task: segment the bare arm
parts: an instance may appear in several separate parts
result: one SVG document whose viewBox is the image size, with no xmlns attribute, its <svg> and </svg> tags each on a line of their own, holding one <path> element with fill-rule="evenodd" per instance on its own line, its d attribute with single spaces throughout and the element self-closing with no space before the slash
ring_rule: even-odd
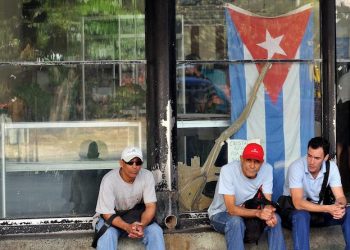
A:
<svg viewBox="0 0 350 250">
<path fill-rule="evenodd" d="M 335 198 L 337 203 L 340 204 L 344 205 L 344 207 L 347 203 L 347 201 L 343 191 L 343 188 L 341 187 L 332 187 L 331 189 L 333 194 Z"/>
<path fill-rule="evenodd" d="M 142 238 L 144 233 L 143 232 L 144 227 L 148 225 L 151 222 L 155 215 L 156 211 L 156 203 L 148 203 L 146 204 L 145 205 L 145 210 L 142 214 L 141 217 L 141 221 L 130 223 L 125 222 L 120 216 L 117 216 L 117 217 L 113 219 L 112 224 L 114 226 L 120 228 L 128 233 L 129 238 Z M 106 221 L 110 218 L 111 214 L 104 214 L 103 217 Z"/>
<path fill-rule="evenodd" d="M 141 223 L 143 227 L 147 226 L 153 219 L 155 217 L 156 211 L 156 204 L 155 202 L 153 203 L 146 203 L 145 206 L 146 207 L 144 212 L 143 213 L 141 217 Z"/>
<path fill-rule="evenodd" d="M 297 210 L 305 210 L 311 212 L 324 212 L 329 213 L 335 218 L 342 218 L 344 214 L 344 207 L 346 203 L 346 200 L 344 205 L 335 204 L 331 205 L 321 205 L 313 203 L 304 199 L 303 198 L 303 189 L 301 188 L 292 188 L 291 187 L 290 192 L 292 199 L 294 205 Z M 341 191 L 336 188 L 336 193 L 339 199 L 339 201 L 344 202 L 345 197 L 343 199 L 342 196 L 344 196 L 344 195 L 340 186 Z"/>
<path fill-rule="evenodd" d="M 115 227 L 117 227 L 129 233 L 131 232 L 131 224 L 130 224 L 126 222 L 119 216 L 118 216 L 114 218 L 111 224 L 112 225 Z M 103 214 L 103 219 L 106 221 L 113 215 L 111 214 Z"/>
<path fill-rule="evenodd" d="M 242 206 L 239 206 L 235 205 L 235 196 L 233 195 L 224 195 L 224 199 L 227 210 L 228 213 L 232 216 L 239 216 L 245 218 L 252 218 L 256 217 L 262 220 L 263 220 L 267 221 L 271 219 L 274 213 L 274 209 L 273 209 L 269 206 L 267 206 L 263 209 L 248 209 Z M 271 200 L 271 195 L 270 198 Z"/>
</svg>

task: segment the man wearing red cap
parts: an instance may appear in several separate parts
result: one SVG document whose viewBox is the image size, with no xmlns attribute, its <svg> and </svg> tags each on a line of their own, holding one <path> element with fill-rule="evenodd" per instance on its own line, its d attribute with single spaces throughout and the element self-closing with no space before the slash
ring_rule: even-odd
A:
<svg viewBox="0 0 350 250">
<path fill-rule="evenodd" d="M 208 210 L 209 217 L 212 225 L 216 231 L 224 233 L 228 250 L 240 250 L 244 249 L 244 237 L 246 228 L 244 219 L 249 218 L 257 218 L 265 222 L 268 235 L 269 250 L 277 250 L 286 249 L 282 230 L 280 217 L 275 213 L 275 209 L 270 205 L 265 206 L 260 209 L 249 209 L 244 207 L 244 203 L 248 200 L 253 198 L 261 187 L 266 199 L 271 200 L 272 195 L 273 177 L 273 171 L 272 166 L 264 162 L 264 151 L 260 144 L 250 143 L 244 149 L 239 161 L 234 161 L 222 167 L 216 188 L 214 198 Z"/>
</svg>

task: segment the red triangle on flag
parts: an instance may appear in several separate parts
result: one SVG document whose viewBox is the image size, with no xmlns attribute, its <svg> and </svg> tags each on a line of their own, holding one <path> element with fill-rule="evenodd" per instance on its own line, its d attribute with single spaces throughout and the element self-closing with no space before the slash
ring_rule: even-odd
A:
<svg viewBox="0 0 350 250">
<path fill-rule="evenodd" d="M 297 59 L 296 54 L 299 47 L 304 36 L 306 27 L 311 13 L 311 8 L 307 8 L 301 11 L 295 11 L 288 14 L 276 17 L 264 17 L 253 14 L 235 7 L 236 8 L 228 8 L 231 18 L 244 45 L 251 55 L 253 60 L 276 59 Z M 273 63 L 271 68 L 267 73 L 264 79 L 264 83 L 265 89 L 273 102 L 276 102 L 292 63 Z M 263 64 L 256 64 L 259 72 L 261 72 Z"/>
</svg>

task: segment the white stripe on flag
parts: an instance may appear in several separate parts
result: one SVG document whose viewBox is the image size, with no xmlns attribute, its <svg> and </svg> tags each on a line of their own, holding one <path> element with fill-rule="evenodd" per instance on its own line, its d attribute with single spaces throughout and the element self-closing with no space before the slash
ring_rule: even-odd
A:
<svg viewBox="0 0 350 250">
<path fill-rule="evenodd" d="M 300 64 L 298 63 L 293 63 L 283 86 L 283 97 L 284 116 L 283 120 L 284 126 L 284 132 L 285 154 L 285 174 L 288 169 L 289 165 L 298 158 L 300 157 L 300 106 Z M 299 50 L 298 50 L 296 58 L 299 58 Z"/>
<path fill-rule="evenodd" d="M 247 120 L 247 140 L 254 139 L 260 139 L 260 142 L 266 153 L 266 138 L 265 115 L 265 103 L 264 86 L 263 82 L 262 82 L 258 91 L 256 99 L 249 116 Z M 259 73 L 255 64 L 251 64 L 247 63 L 244 68 L 245 69 L 246 85 L 246 96 L 247 103 L 251 95 L 252 90 L 255 82 L 259 76 Z M 252 59 L 250 52 L 249 52 L 244 45 L 244 50 L 245 58 Z"/>
</svg>

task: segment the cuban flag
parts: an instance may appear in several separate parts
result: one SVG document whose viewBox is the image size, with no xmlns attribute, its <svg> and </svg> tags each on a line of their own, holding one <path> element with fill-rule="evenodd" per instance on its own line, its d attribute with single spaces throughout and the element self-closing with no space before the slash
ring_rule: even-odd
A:
<svg viewBox="0 0 350 250">
<path fill-rule="evenodd" d="M 264 65 L 264 62 L 254 63 L 253 60 L 275 60 L 267 72 L 259 89 L 256 100 L 249 116 L 243 126 L 232 138 L 236 139 L 260 139 L 266 154 L 265 160 L 274 167 L 274 188 L 273 200 L 282 194 L 286 170 L 289 164 L 306 153 L 308 140 L 314 136 L 314 83 L 312 77 L 312 65 L 305 60 L 313 60 L 313 18 L 311 5 L 306 5 L 284 15 L 273 17 L 267 17 L 259 16 L 230 4 L 225 4 L 228 44 L 228 54 L 230 60 L 237 60 L 238 63 L 231 63 L 229 70 L 231 89 L 231 118 L 233 122 L 240 116 L 250 97 L 252 88 Z M 282 60 L 301 60 L 297 62 L 282 62 Z M 240 63 L 240 59 L 246 62 Z"/>
</svg>

